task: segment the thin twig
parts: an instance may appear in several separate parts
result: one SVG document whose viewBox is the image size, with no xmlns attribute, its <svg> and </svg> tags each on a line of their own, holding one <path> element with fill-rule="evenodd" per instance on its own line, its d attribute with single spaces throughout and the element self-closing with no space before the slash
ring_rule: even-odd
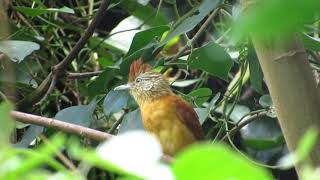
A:
<svg viewBox="0 0 320 180">
<path fill-rule="evenodd" d="M 67 75 L 67 78 L 72 79 L 77 79 L 86 78 L 94 76 L 96 76 L 102 73 L 104 71 L 93 71 L 95 72 L 90 72 L 74 73 L 70 73 L 70 71 Z"/>
<path fill-rule="evenodd" d="M 234 128 L 229 131 L 229 136 L 232 136 L 242 128 L 248 124 L 261 117 L 266 116 L 267 112 L 268 111 L 263 111 L 243 119 L 243 122 L 239 124 L 240 125 L 234 127 Z M 227 139 L 227 135 L 226 135 L 220 140 L 223 141 L 226 139 Z"/>
<path fill-rule="evenodd" d="M 189 42 L 189 43 L 184 46 L 171 60 L 167 62 L 167 64 L 171 64 L 170 63 L 175 61 L 177 59 L 191 46 L 195 43 L 195 42 L 200 36 L 204 31 L 206 28 L 210 23 L 215 16 L 219 11 L 220 8 L 218 8 L 214 10 L 209 16 L 197 32 Z"/>
<path fill-rule="evenodd" d="M 113 134 L 113 133 L 121 123 L 122 122 L 124 117 L 126 114 L 126 112 L 122 114 L 120 118 L 116 121 L 108 131 L 108 133 Z"/>
</svg>

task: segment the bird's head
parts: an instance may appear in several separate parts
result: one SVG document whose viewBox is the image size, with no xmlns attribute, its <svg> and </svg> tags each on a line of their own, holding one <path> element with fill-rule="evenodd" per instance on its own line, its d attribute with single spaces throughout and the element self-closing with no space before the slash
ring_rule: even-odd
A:
<svg viewBox="0 0 320 180">
<path fill-rule="evenodd" d="M 151 67 L 146 68 L 146 64 L 140 64 L 142 69 L 138 68 L 134 69 L 139 72 L 137 75 L 136 71 L 131 71 L 133 66 L 132 64 L 131 66 L 129 76 L 129 81 L 127 84 L 121 85 L 115 88 L 114 90 L 129 90 L 130 92 L 137 102 L 140 105 L 147 101 L 149 101 L 167 94 L 171 92 L 170 86 L 168 82 L 162 74 L 155 72 L 151 71 Z"/>
</svg>

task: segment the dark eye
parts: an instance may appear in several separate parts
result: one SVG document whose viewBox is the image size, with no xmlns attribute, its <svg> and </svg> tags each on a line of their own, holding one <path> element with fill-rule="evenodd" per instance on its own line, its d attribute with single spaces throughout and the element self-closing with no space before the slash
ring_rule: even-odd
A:
<svg viewBox="0 0 320 180">
<path fill-rule="evenodd" d="M 141 78 L 137 78 L 136 81 L 136 83 L 138 83 L 142 82 L 142 79 Z"/>
</svg>

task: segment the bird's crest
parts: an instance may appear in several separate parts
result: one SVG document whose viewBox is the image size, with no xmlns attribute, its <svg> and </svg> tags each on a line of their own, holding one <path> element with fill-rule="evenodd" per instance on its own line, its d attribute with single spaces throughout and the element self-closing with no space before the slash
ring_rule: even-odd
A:
<svg viewBox="0 0 320 180">
<path fill-rule="evenodd" d="M 150 71 L 151 71 L 152 68 L 151 67 L 149 64 L 143 64 L 141 59 L 139 59 L 134 61 L 133 61 L 130 67 L 129 75 L 128 80 L 128 82 L 133 82 L 137 76 L 138 76 L 143 73 Z"/>
</svg>

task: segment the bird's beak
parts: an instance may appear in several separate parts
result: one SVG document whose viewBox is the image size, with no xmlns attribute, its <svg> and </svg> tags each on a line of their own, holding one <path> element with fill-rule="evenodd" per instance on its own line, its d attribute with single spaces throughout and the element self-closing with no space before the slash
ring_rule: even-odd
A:
<svg viewBox="0 0 320 180">
<path fill-rule="evenodd" d="M 120 90 L 127 90 L 132 88 L 133 86 L 133 84 L 132 83 L 128 83 L 128 84 L 121 85 L 114 88 L 115 91 Z"/>
</svg>

